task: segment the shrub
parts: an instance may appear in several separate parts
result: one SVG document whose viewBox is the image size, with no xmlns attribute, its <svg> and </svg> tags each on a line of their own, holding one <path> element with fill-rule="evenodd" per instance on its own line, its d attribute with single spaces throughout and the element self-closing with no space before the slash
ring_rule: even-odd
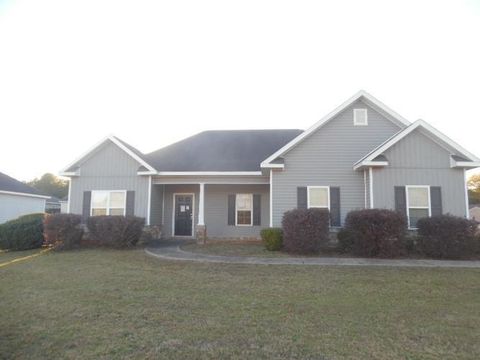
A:
<svg viewBox="0 0 480 360">
<path fill-rule="evenodd" d="M 89 231 L 89 236 L 91 241 L 101 246 L 106 246 L 118 248 L 126 248 L 135 246 L 141 237 L 145 221 L 143 218 L 128 216 L 97 216 L 91 217 L 87 220 L 87 227 Z"/>
<path fill-rule="evenodd" d="M 83 230 L 80 226 L 82 216 L 73 214 L 64 214 L 56 213 L 58 214 L 46 215 L 44 222 L 44 229 L 45 245 L 52 246 L 58 250 L 68 250 L 80 246 L 83 234 Z"/>
<path fill-rule="evenodd" d="M 29 249 L 40 248 L 44 242 L 43 231 L 43 222 L 44 214 L 39 213 L 37 214 L 31 214 L 23 216 L 0 225 L 0 248 L 12 250 L 25 250 Z"/>
<path fill-rule="evenodd" d="M 479 240 L 476 234 L 478 224 L 473 220 L 463 218 L 450 215 L 440 215 L 429 218 L 425 218 L 418 220 L 417 224 L 418 230 L 418 249 L 424 255 L 435 258 L 456 259 L 467 258 L 479 252 Z"/>
<path fill-rule="evenodd" d="M 392 257 L 401 256 L 406 254 L 405 243 L 405 237 L 407 224 L 404 216 L 397 212 L 384 209 L 367 209 L 348 212 L 345 222 L 343 246 L 357 256 L 374 257 Z"/>
<path fill-rule="evenodd" d="M 321 246 L 327 244 L 329 240 L 329 212 L 325 209 L 298 209 L 287 211 L 284 215 L 282 220 L 283 236 L 283 245 L 286 252 L 307 254 L 310 253 L 316 253 L 320 250 Z"/>
<path fill-rule="evenodd" d="M 267 229 L 262 229 L 260 234 L 266 249 L 270 251 L 277 251 L 281 249 L 282 248 L 283 240 L 283 236 L 282 229 L 278 228 L 265 228 Z"/>
<path fill-rule="evenodd" d="M 351 253 L 353 249 L 353 237 L 351 232 L 345 229 L 341 229 L 337 234 L 337 239 L 338 243 L 337 247 L 340 252 L 343 253 Z"/>
</svg>

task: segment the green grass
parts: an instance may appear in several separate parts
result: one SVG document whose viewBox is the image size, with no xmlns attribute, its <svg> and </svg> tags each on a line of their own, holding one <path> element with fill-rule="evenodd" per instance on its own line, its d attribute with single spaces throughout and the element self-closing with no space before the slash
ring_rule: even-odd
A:
<svg viewBox="0 0 480 360">
<path fill-rule="evenodd" d="M 476 359 L 480 351 L 480 271 L 473 269 L 417 269 L 344 267 L 256 266 L 162 261 L 145 255 L 143 251 L 85 250 L 60 253 L 50 253 L 0 269 L 0 358 L 33 359 L 37 358 L 90 359 L 106 358 L 275 359 L 453 359 Z"/>
</svg>

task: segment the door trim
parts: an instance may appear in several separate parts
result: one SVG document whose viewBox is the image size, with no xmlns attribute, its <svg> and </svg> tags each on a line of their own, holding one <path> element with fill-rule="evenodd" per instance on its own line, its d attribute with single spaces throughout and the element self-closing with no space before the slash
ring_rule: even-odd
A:
<svg viewBox="0 0 480 360">
<path fill-rule="evenodd" d="M 172 237 L 193 237 L 194 235 L 195 215 L 195 193 L 173 193 L 173 198 L 172 219 Z M 191 195 L 192 197 L 192 231 L 191 235 L 175 235 L 175 218 L 176 200 L 176 196 L 179 195 Z"/>
</svg>

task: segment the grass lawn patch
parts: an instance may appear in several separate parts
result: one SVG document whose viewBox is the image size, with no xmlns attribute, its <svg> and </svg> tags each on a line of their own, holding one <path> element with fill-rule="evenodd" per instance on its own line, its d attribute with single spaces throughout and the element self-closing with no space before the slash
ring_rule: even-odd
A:
<svg viewBox="0 0 480 360">
<path fill-rule="evenodd" d="M 31 260 L 0 269 L 0 358 L 39 358 L 88 359 L 109 358 L 168 359 L 179 358 L 202 359 L 212 358 L 247 359 L 434 359 L 441 358 L 476 359 L 480 351 L 480 307 L 478 301 L 480 294 L 480 269 L 418 269 L 347 267 L 255 266 L 250 265 L 216 264 L 164 261 L 147 256 L 142 250 L 124 251 L 120 250 L 92 249 L 59 253 L 48 253 Z"/>
</svg>

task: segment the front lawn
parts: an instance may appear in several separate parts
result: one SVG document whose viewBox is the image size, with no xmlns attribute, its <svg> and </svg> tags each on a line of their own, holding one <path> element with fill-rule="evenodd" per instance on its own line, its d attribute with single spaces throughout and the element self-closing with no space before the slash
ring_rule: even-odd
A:
<svg viewBox="0 0 480 360">
<path fill-rule="evenodd" d="M 425 359 L 450 358 L 477 359 L 480 352 L 480 269 L 416 269 L 347 267 L 257 266 L 162 261 L 145 255 L 142 250 L 123 251 L 113 250 L 83 250 L 60 253 L 51 253 L 0 268 L 0 358 L 79 358 L 86 359 L 109 358 L 179 358 L 290 359 L 294 358 L 335 359 Z"/>
</svg>

